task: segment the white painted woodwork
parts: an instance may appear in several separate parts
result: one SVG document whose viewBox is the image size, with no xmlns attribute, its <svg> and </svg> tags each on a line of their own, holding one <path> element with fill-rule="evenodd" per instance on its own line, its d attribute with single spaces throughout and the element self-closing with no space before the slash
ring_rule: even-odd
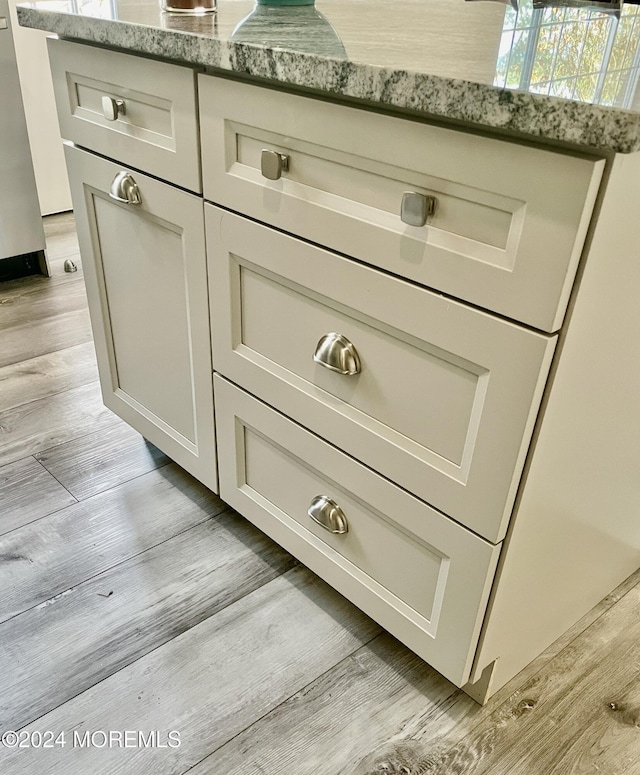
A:
<svg viewBox="0 0 640 775">
<path fill-rule="evenodd" d="M 109 185 L 120 166 L 76 148 L 67 148 L 103 392 L 107 405 L 208 486 L 217 487 L 211 365 L 239 388 L 217 376 L 223 497 L 455 682 L 484 702 L 640 563 L 637 511 L 640 431 L 634 399 L 640 379 L 633 346 L 640 333 L 632 293 L 639 283 L 634 251 L 640 237 L 632 205 L 640 167 L 637 156 L 616 157 L 602 197 L 602 212 L 591 218 L 605 163 L 601 158 L 513 143 L 201 74 L 200 78 L 204 195 L 222 210 L 190 194 L 159 181 L 165 180 L 199 193 L 198 116 L 193 69 L 56 40 L 50 45 L 63 132 L 70 141 L 146 173 L 133 172 L 142 190 L 142 206 L 128 207 L 108 198 Z M 48 414 L 40 411 L 34 432 L 18 428 L 25 414 L 18 406 L 0 416 L 10 442 L 5 462 L 50 448 L 70 430 L 43 426 Z M 330 372 L 311 360 L 319 337 L 334 330 L 350 338 L 360 354 L 363 373 L 352 378 Z M 327 486 L 346 510 L 354 528 L 346 537 L 330 535 L 307 520 L 306 508 L 317 487 Z M 424 227 L 407 226 L 399 220 L 400 203 L 405 190 L 436 196 L 439 205 Z M 289 169 L 275 182 L 259 173 L 263 147 L 289 155 Z M 108 123 L 99 101 L 104 92 L 127 103 L 127 114 Z M 578 288 L 573 284 L 589 226 L 593 230 Z M 550 389 L 546 377 L 562 325 Z M 499 545 L 507 536 L 487 607 Z"/>
<path fill-rule="evenodd" d="M 194 69 L 115 52 L 98 49 L 67 41 L 49 39 L 49 52 L 62 138 L 138 169 L 148 171 L 159 177 L 196 192 L 201 192 L 199 150 Z M 102 96 L 124 101 L 126 113 L 112 122 L 103 115 Z"/>
<path fill-rule="evenodd" d="M 70 210 L 72 205 L 56 111 L 51 72 L 48 63 L 46 38 L 49 33 L 20 26 L 17 21 L 16 0 L 9 0 L 9 5 L 22 95 L 41 214 L 45 215 Z"/>
<path fill-rule="evenodd" d="M 525 329 L 207 204 L 206 213 L 214 368 L 259 397 L 491 541 L 503 539 L 556 339 Z M 312 361 L 316 345 L 322 336 L 336 330 L 354 343 L 362 362 L 361 375 L 347 376 L 335 373 Z"/>
<path fill-rule="evenodd" d="M 377 621 L 456 684 L 464 683 L 468 678 L 476 642 L 500 547 L 489 544 L 280 414 L 216 375 L 215 380 L 216 410 L 221 447 L 227 452 L 220 460 L 221 497 Z M 349 528 L 347 534 L 334 536 L 307 516 L 309 504 L 316 495 L 326 495 L 338 503 L 347 517 Z"/>
<path fill-rule="evenodd" d="M 29 556 L 19 580 L 8 575 L 11 584 L 30 583 L 33 576 L 48 600 L 0 624 L 0 656 L 3 680 L 0 696 L 0 726 L 17 730 L 30 719 L 37 719 L 29 731 L 64 730 L 68 746 L 47 756 L 46 749 L 0 750 L 0 769 L 3 773 L 134 773 L 188 772 L 192 775 L 371 775 L 382 771 L 469 775 L 561 775 L 589 771 L 636 775 L 638 767 L 638 705 L 639 570 L 500 690 L 483 709 L 385 632 L 330 666 L 326 663 L 336 646 L 319 643 L 315 629 L 303 658 L 293 664 L 291 658 L 309 618 L 326 617 L 328 587 L 316 580 L 288 606 L 274 607 L 261 595 L 253 606 L 238 609 L 233 602 L 283 570 L 282 554 L 257 535 L 249 523 L 230 511 L 191 528 L 175 515 L 208 494 L 174 466 L 166 466 L 161 475 L 175 474 L 167 491 L 157 493 L 158 477 L 144 477 L 135 498 L 145 510 L 172 499 L 159 523 L 143 530 L 162 530 L 164 542 L 126 560 L 111 554 L 104 572 L 56 595 L 60 580 L 100 542 L 114 531 L 114 517 L 131 503 L 131 487 L 112 481 L 111 515 L 102 497 L 92 498 L 81 515 L 73 505 L 64 532 L 68 551 L 53 573 L 50 561 L 51 541 L 38 541 L 44 528 L 22 530 L 10 553 Z M 114 752 L 113 761 L 104 749 L 73 749 L 70 738 L 79 718 L 87 729 L 188 730 L 179 752 L 185 756 L 170 770 L 166 749 L 158 751 L 158 762 L 149 763 L 150 749 L 131 759 L 132 750 Z M 77 451 L 77 473 L 90 486 L 94 473 L 77 441 L 109 460 L 118 455 L 115 438 L 77 428 L 78 438 L 57 448 L 70 465 Z M 3 468 L 10 510 L 17 485 L 19 503 L 36 517 L 47 491 L 28 486 L 28 470 L 13 465 Z M 231 631 L 227 642 L 217 639 L 222 625 L 216 613 L 212 628 L 194 643 L 186 634 L 175 643 L 175 637 L 231 603 L 227 624 L 242 619 L 247 629 Z M 121 681 L 111 676 L 152 650 L 159 665 L 171 665 L 167 673 L 146 663 L 140 675 L 131 664 Z M 264 695 L 298 671 L 305 669 L 301 680 L 286 684 L 278 697 L 265 704 Z M 44 279 L 34 276 L 7 284 L 7 288 L 39 286 Z M 357 613 L 345 602 L 343 626 L 352 631 Z M 173 673 L 195 660 L 192 684 Z M 61 285 L 51 281 L 51 302 L 60 294 Z M 246 660 L 233 658 L 246 642 Z M 262 663 L 264 674 L 252 672 L 257 659 Z M 83 398 L 75 394 L 76 411 L 83 409 Z M 138 529 L 131 538 L 137 546 L 143 533 Z M 48 708 L 59 708 L 45 719 L 39 718 Z M 208 665 L 207 657 L 221 669 L 218 674 Z M 151 719 L 144 712 L 153 707 L 159 710 Z M 92 525 L 86 537 L 80 528 L 88 522 Z M 62 313 L 52 304 L 52 320 Z M 4 554 L 2 564 L 18 560 Z M 62 420 L 52 411 L 50 423 Z"/>
<path fill-rule="evenodd" d="M 122 204 L 108 197 L 111 183 L 121 166 L 68 145 L 66 151 L 101 382 L 105 404 L 198 479 L 217 491 L 208 307 L 202 199 L 136 172 L 142 199 L 141 205 Z"/>
<path fill-rule="evenodd" d="M 638 507 L 640 496 L 640 414 L 638 409 L 640 320 L 636 293 L 640 285 L 640 264 L 637 257 L 640 234 L 636 198 L 632 195 L 640 178 L 640 154 L 616 156 L 576 300 L 568 323 L 565 341 L 507 545 L 477 661 L 476 672 L 495 659 L 494 691 L 511 678 L 640 565 L 640 521 Z"/>
<path fill-rule="evenodd" d="M 204 198 L 410 279 L 546 331 L 556 331 L 561 324 L 605 162 L 441 128 L 202 74 L 199 79 L 202 136 L 208 138 L 202 147 Z M 415 191 L 438 197 L 437 211 L 424 227 L 407 226 L 400 219 L 400 205 L 404 191 Z M 277 181 L 266 180 L 260 173 L 260 153 L 264 147 L 289 156 L 289 170 Z"/>
</svg>

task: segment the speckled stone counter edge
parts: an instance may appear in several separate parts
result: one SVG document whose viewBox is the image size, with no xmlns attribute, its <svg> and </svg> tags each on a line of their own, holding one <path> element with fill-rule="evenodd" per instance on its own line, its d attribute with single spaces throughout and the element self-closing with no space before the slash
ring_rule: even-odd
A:
<svg viewBox="0 0 640 775">
<path fill-rule="evenodd" d="M 593 149 L 627 153 L 640 151 L 640 113 L 503 89 L 482 84 L 439 77 L 417 72 L 385 68 L 283 50 L 229 42 L 193 33 L 110 20 L 17 7 L 20 25 L 53 32 L 61 36 L 186 63 L 240 73 L 292 86 L 303 87 L 333 95 L 369 101 L 390 108 L 404 109 L 438 119 L 460 121 L 480 127 L 505 131 L 518 135 Z"/>
</svg>

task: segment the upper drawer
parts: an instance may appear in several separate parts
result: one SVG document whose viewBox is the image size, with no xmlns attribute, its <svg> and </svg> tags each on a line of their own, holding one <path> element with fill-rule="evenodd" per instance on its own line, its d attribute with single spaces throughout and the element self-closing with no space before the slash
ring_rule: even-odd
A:
<svg viewBox="0 0 640 775">
<path fill-rule="evenodd" d="M 493 542 L 504 536 L 556 338 L 534 332 L 251 221 L 207 204 L 205 208 L 214 369 L 355 457 Z M 349 340 L 361 362 L 356 374 L 342 374 L 324 366 L 333 364 L 326 346 L 313 359 L 319 342 L 334 332 Z M 338 341 L 332 353 L 342 352 Z"/>
<path fill-rule="evenodd" d="M 533 148 L 222 79 L 202 74 L 199 80 L 201 106 L 204 195 L 207 199 L 416 281 L 546 331 L 560 328 L 605 162 Z M 399 215 L 405 191 L 437 197 L 436 211 L 422 227 L 404 224 Z M 260 173 L 263 148 L 288 156 L 288 168 L 278 180 L 269 180 Z"/>
<path fill-rule="evenodd" d="M 62 137 L 81 146 L 195 192 L 201 192 L 195 75 L 193 69 L 80 44 L 49 38 L 48 43 L 57 108 Z"/>
</svg>

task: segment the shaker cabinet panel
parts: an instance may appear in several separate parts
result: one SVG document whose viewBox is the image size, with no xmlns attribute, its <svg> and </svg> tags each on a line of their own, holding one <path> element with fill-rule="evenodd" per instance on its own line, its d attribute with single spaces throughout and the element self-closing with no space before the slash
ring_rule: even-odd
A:
<svg viewBox="0 0 640 775">
<path fill-rule="evenodd" d="M 214 369 L 492 542 L 504 536 L 556 339 L 533 332 L 343 257 L 206 204 L 205 212 L 212 318 Z"/>
<path fill-rule="evenodd" d="M 220 442 L 226 453 L 220 460 L 220 496 L 418 653 L 458 686 L 467 680 L 500 548 L 491 545 L 290 420 L 216 375 L 215 379 L 216 405 Z M 326 517 L 328 506 L 340 519 L 340 533 Z"/>
<path fill-rule="evenodd" d="M 429 287 L 548 332 L 556 331 L 561 325 L 605 162 L 480 136 L 201 74 L 198 78 L 203 142 L 202 153 L 204 196 L 208 200 Z"/>
<path fill-rule="evenodd" d="M 201 199 L 136 172 L 128 173 L 116 164 L 67 145 L 66 152 L 102 388 L 104 403 L 210 488 L 217 490 L 207 286 L 203 226 L 203 207 Z M 116 196 L 141 199 L 138 203 L 119 202 Z"/>
<path fill-rule="evenodd" d="M 134 168 L 151 172 L 156 176 L 195 192 L 201 192 L 199 141 L 194 70 L 187 67 L 142 58 L 119 52 L 103 50 L 68 41 L 49 39 L 48 43 L 58 115 L 63 138 Z"/>
</svg>

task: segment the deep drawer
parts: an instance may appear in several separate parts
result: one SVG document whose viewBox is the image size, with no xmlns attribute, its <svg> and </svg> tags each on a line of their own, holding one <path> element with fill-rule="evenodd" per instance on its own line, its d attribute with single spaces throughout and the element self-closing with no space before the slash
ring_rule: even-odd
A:
<svg viewBox="0 0 640 775">
<path fill-rule="evenodd" d="M 219 441 L 226 453 L 220 459 L 221 497 L 455 683 L 461 685 L 467 681 L 499 550 L 388 482 L 312 434 L 216 375 L 214 382 Z M 341 508 L 348 532 L 334 535 L 309 517 L 310 503 L 320 494 L 330 498 Z"/>
<path fill-rule="evenodd" d="M 201 74 L 199 78 L 204 194 L 209 200 L 453 296 L 547 331 L 560 328 L 605 162 L 515 144 L 235 82 Z M 436 197 L 436 213 L 421 227 L 404 224 L 399 215 L 405 191 Z M 278 180 L 269 180 L 261 174 L 262 149 L 288 156 L 289 167 Z"/>
<path fill-rule="evenodd" d="M 205 204 L 214 369 L 489 540 L 500 541 L 504 535 L 556 338 L 538 334 L 217 208 Z M 313 360 L 319 341 L 332 332 L 340 334 L 354 346 L 360 361 L 360 372 L 353 375 L 340 374 Z M 317 354 L 326 361 L 328 353 Z"/>
<path fill-rule="evenodd" d="M 47 39 L 58 114 L 62 136 L 78 145 L 198 193 L 201 189 L 200 163 L 194 69 L 66 41 Z M 103 105 L 104 97 L 109 107 Z"/>
</svg>

